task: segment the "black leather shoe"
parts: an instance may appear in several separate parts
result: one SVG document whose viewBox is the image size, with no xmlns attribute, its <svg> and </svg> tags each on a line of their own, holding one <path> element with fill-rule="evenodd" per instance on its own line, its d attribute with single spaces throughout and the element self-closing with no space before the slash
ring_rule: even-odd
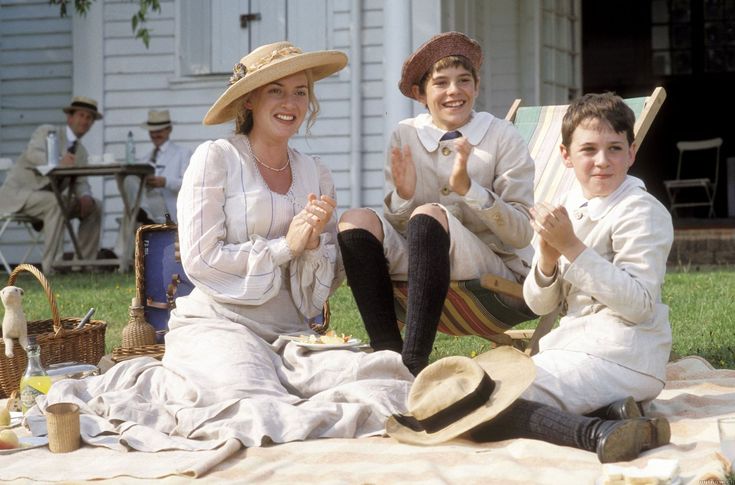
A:
<svg viewBox="0 0 735 485">
<path fill-rule="evenodd" d="M 664 418 L 638 418 L 616 421 L 601 421 L 598 431 L 596 450 L 598 458 L 601 463 L 607 463 L 634 460 L 643 451 L 649 450 L 669 443 L 670 437 L 670 427 L 668 421 Z"/>
<path fill-rule="evenodd" d="M 642 451 L 650 450 L 670 443 L 671 433 L 670 424 L 666 418 L 637 418 L 640 420 L 646 421 L 648 424 L 647 434 L 643 446 Z"/>
<path fill-rule="evenodd" d="M 638 418 L 643 416 L 641 409 L 633 397 L 629 397 L 612 402 L 612 403 L 586 415 L 592 417 L 598 417 L 605 420 L 618 420 Z"/>
</svg>

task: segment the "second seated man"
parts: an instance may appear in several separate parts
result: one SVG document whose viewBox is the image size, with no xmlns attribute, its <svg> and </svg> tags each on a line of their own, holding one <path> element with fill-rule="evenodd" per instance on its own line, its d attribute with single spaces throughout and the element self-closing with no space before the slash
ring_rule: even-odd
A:
<svg viewBox="0 0 735 485">
<path fill-rule="evenodd" d="M 154 146 L 141 162 L 151 163 L 155 168 L 154 174 L 145 178 L 145 189 L 141 203 L 142 218 L 148 218 L 145 222 L 154 223 L 165 223 L 167 213 L 173 222 L 177 222 L 176 201 L 184 173 L 187 167 L 192 153 L 190 149 L 179 145 L 170 140 L 173 126 L 168 110 L 156 111 L 151 109 L 148 113 L 148 119 L 140 126 L 149 132 L 149 137 Z"/>
<path fill-rule="evenodd" d="M 154 224 L 162 224 L 169 220 L 177 224 L 177 198 L 181 185 L 183 176 L 192 154 L 191 150 L 169 140 L 174 127 L 168 110 L 150 110 L 146 121 L 140 125 L 142 129 L 147 130 L 154 147 L 137 163 L 149 163 L 155 167 L 154 173 L 145 178 L 145 185 L 141 198 L 140 208 L 137 218 L 133 223 Z M 115 248 L 117 254 L 124 254 L 123 237 L 131 238 L 127 247 L 132 248 L 135 228 L 129 227 L 124 222 L 119 233 Z M 139 188 L 139 179 L 135 177 L 127 177 L 125 181 L 125 190 L 129 201 L 133 201 Z"/>
</svg>

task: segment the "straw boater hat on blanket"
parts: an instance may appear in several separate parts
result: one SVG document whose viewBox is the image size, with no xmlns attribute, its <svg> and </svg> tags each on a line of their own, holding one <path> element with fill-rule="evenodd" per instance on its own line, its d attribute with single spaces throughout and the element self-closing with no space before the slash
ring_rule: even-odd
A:
<svg viewBox="0 0 735 485">
<path fill-rule="evenodd" d="M 446 32 L 434 36 L 422 45 L 404 61 L 399 87 L 401 93 L 410 98 L 415 99 L 412 90 L 412 85 L 419 85 L 421 80 L 437 61 L 445 57 L 456 55 L 467 57 L 477 72 L 482 64 L 483 56 L 481 46 L 474 40 L 461 32 Z"/>
<path fill-rule="evenodd" d="M 96 100 L 87 97 L 81 96 L 76 96 L 72 98 L 70 105 L 63 108 L 63 112 L 69 114 L 77 110 L 84 110 L 89 112 L 93 115 L 95 120 L 103 119 L 102 113 L 98 111 L 97 102 Z"/>
<path fill-rule="evenodd" d="M 393 415 L 386 424 L 386 430 L 389 435 L 401 442 L 413 444 L 430 445 L 441 443 L 457 437 L 481 424 L 491 420 L 515 401 L 535 379 L 535 367 L 533 361 L 525 354 L 509 346 L 501 346 L 473 358 L 455 356 L 443 358 L 426 367 L 416 378 L 411 388 L 407 399 L 408 415 Z"/>
<path fill-rule="evenodd" d="M 277 80 L 309 69 L 313 82 L 324 78 L 342 69 L 347 64 L 347 57 L 343 52 L 332 50 L 304 52 L 289 42 L 283 41 L 258 47 L 241 59 L 239 63 L 235 65 L 228 89 L 222 94 L 209 110 L 203 121 L 206 126 L 225 122 L 234 119 L 239 108 L 239 99 L 246 94 L 257 88 Z"/>
<path fill-rule="evenodd" d="M 148 115 L 147 121 L 141 124 L 140 127 L 146 130 L 151 131 L 156 131 L 164 129 L 172 126 L 172 123 L 169 112 L 168 110 L 157 111 L 153 110 L 149 110 Z"/>
</svg>

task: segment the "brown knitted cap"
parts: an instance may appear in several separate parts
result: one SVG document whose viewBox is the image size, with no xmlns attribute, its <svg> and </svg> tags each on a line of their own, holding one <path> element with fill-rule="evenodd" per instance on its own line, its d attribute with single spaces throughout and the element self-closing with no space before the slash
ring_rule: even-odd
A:
<svg viewBox="0 0 735 485">
<path fill-rule="evenodd" d="M 433 66 L 439 60 L 447 56 L 458 55 L 468 58 L 475 69 L 479 71 L 483 58 L 481 47 L 475 40 L 460 32 L 446 32 L 434 36 L 426 42 L 407 58 L 403 65 L 401 79 L 399 83 L 399 89 L 405 96 L 414 99 L 411 89 L 413 85 L 418 85 L 422 78 Z"/>
</svg>

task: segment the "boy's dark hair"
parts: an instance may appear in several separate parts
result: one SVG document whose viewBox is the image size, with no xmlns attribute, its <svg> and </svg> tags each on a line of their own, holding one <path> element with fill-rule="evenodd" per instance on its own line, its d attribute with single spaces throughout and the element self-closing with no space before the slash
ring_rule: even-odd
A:
<svg viewBox="0 0 735 485">
<path fill-rule="evenodd" d="M 611 92 L 603 93 L 589 93 L 570 103 L 562 121 L 562 143 L 565 147 L 569 147 L 574 131 L 579 125 L 588 120 L 600 120 L 608 123 L 616 133 L 625 133 L 628 143 L 632 144 L 635 138 L 634 134 L 635 116 L 631 108 L 624 102 L 622 98 Z"/>
<path fill-rule="evenodd" d="M 424 74 L 419 83 L 419 90 L 421 95 L 426 95 L 426 86 L 433 73 L 451 67 L 461 67 L 467 70 L 472 74 L 475 84 L 477 84 L 479 77 L 477 71 L 470 60 L 467 57 L 459 55 L 453 55 L 444 57 L 435 62 L 431 68 Z"/>
</svg>

